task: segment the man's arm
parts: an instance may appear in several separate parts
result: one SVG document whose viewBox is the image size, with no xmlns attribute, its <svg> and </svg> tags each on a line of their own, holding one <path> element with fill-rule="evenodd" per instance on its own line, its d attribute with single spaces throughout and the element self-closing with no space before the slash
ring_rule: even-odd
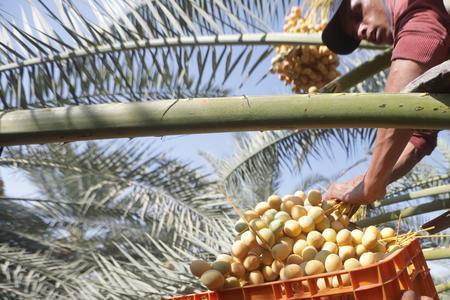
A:
<svg viewBox="0 0 450 300">
<path fill-rule="evenodd" d="M 387 185 L 395 179 L 400 177 L 407 173 L 422 157 L 418 157 L 413 145 L 408 142 L 412 136 L 413 130 L 409 129 L 387 129 L 382 128 L 378 129 L 372 158 L 367 172 L 365 175 L 341 184 L 335 184 L 329 188 L 327 197 L 331 199 L 335 198 L 346 202 L 360 204 L 368 204 L 385 195 Z M 407 60 L 397 59 L 392 62 L 385 90 L 385 92 L 399 92 L 411 81 L 426 71 L 428 67 L 411 60 Z"/>
<path fill-rule="evenodd" d="M 376 199 L 382 198 L 385 194 L 387 185 L 389 184 L 392 177 L 394 167 L 412 135 L 412 130 L 406 129 L 378 129 L 373 153 L 369 168 L 364 178 L 365 194 L 363 198 L 366 203 Z M 397 165 L 397 169 L 403 169 L 403 165 Z M 409 160 L 409 157 L 404 157 L 404 160 Z"/>
<path fill-rule="evenodd" d="M 409 129 L 386 129 L 380 128 L 377 132 L 376 141 L 370 165 L 365 177 L 365 183 L 367 190 L 368 197 L 374 200 L 384 196 L 387 185 L 394 180 L 399 178 L 408 172 L 422 157 L 418 158 L 415 148 L 412 144 L 408 144 L 413 132 Z M 410 82 L 426 71 L 427 67 L 414 61 L 397 59 L 392 62 L 385 90 L 385 92 L 399 92 Z"/>
<path fill-rule="evenodd" d="M 437 137 L 438 131 L 434 130 L 422 130 L 418 132 L 414 132 L 410 140 L 396 164 L 393 169 L 393 173 L 390 182 L 395 181 L 404 175 L 409 171 L 425 156 L 431 154 L 437 143 Z"/>
<path fill-rule="evenodd" d="M 398 92 L 402 91 L 404 87 L 419 76 L 433 66 L 427 66 L 423 64 L 411 60 L 399 59 L 395 59 L 391 64 L 390 70 L 386 85 L 384 90 L 386 93 L 393 92 Z"/>
<path fill-rule="evenodd" d="M 391 183 L 397 180 L 407 174 L 426 154 L 420 152 L 412 143 L 408 143 L 405 148 L 401 155 L 397 161 L 392 171 L 391 177 L 388 183 Z"/>
</svg>

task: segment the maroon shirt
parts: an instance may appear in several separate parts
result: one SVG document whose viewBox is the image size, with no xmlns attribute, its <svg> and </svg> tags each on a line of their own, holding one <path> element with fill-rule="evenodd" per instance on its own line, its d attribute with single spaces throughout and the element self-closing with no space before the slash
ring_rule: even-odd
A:
<svg viewBox="0 0 450 300">
<path fill-rule="evenodd" d="M 393 31 L 394 41 L 394 48 L 391 60 L 402 59 L 412 60 L 425 65 L 428 69 L 447 60 L 450 56 L 450 17 L 446 10 L 442 0 L 385 0 L 389 9 L 388 16 L 390 18 Z M 420 153 L 429 155 L 436 146 L 437 136 L 438 131 L 430 130 L 415 131 L 410 141 L 417 149 Z"/>
</svg>

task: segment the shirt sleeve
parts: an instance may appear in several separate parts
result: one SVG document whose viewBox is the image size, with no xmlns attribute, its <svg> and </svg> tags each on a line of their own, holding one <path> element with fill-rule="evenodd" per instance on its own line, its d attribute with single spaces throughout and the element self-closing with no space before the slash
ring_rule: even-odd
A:
<svg viewBox="0 0 450 300">
<path fill-rule="evenodd" d="M 448 20 L 444 19 L 435 11 L 430 7 L 424 6 L 409 10 L 409 12 L 402 16 L 398 21 L 395 27 L 394 47 L 393 51 L 392 60 L 399 59 L 406 59 L 415 61 L 426 65 L 430 67 L 434 66 L 446 60 L 449 54 L 448 43 L 449 34 L 446 28 Z"/>
<path fill-rule="evenodd" d="M 418 131 L 415 131 L 412 136 L 410 140 L 410 142 L 414 145 L 417 150 L 422 156 L 429 155 L 432 153 L 437 144 L 437 139 L 438 131 L 436 130 L 422 130 Z"/>
</svg>

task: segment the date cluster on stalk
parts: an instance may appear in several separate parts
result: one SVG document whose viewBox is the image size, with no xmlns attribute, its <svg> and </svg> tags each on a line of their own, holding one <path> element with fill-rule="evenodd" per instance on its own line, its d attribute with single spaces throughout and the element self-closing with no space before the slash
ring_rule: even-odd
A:
<svg viewBox="0 0 450 300">
<path fill-rule="evenodd" d="M 213 263 L 202 260 L 193 260 L 190 266 L 191 271 L 209 290 L 217 290 L 240 287 L 251 284 L 259 284 L 279 280 L 286 280 L 305 276 L 351 269 L 370 265 L 383 259 L 389 254 L 401 248 L 395 241 L 395 233 L 393 229 L 388 227 L 380 231 L 374 226 L 370 226 L 363 230 L 356 228 L 352 230 L 348 229 L 350 224 L 349 217 L 337 208 L 336 202 L 330 201 L 323 201 L 320 191 L 314 189 L 309 191 L 307 195 L 302 191 L 298 191 L 293 195 L 286 195 L 282 198 L 277 195 L 271 195 L 266 201 L 258 203 L 255 208 L 244 212 L 243 217 L 234 225 L 237 235 L 229 253 L 219 255 Z M 338 278 L 330 278 L 328 285 L 336 287 L 344 285 L 351 285 L 348 276 L 340 276 L 342 282 L 338 282 Z M 321 278 L 316 282 L 319 288 L 326 288 L 325 278 Z"/>
<path fill-rule="evenodd" d="M 327 83 L 341 74 L 336 70 L 339 63 L 338 56 L 323 45 L 319 46 L 309 45 L 296 46 L 290 45 L 282 45 L 275 48 L 276 55 L 272 60 L 272 65 L 271 72 L 279 74 L 279 79 L 285 82 L 286 85 L 292 85 L 292 90 L 296 93 L 310 93 L 315 92 Z M 302 17 L 301 11 L 301 7 L 293 7 L 289 15 L 285 18 L 286 22 L 283 31 L 290 33 L 321 33 L 325 27 L 326 23 L 315 24 L 307 18 Z"/>
</svg>

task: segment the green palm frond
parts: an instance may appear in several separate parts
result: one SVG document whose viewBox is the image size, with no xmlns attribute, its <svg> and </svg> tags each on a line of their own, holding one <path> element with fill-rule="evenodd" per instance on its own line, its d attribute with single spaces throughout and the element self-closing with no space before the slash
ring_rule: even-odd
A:
<svg viewBox="0 0 450 300">
<path fill-rule="evenodd" d="M 388 191 L 385 198 L 393 197 L 405 192 L 437 186 L 448 183 L 448 178 L 450 174 L 450 170 L 447 168 L 448 173 L 441 174 L 442 171 L 437 169 L 435 167 L 424 162 L 420 162 L 407 174 L 395 182 L 388 186 Z"/>
<path fill-rule="evenodd" d="M 168 158 L 166 154 L 154 151 L 149 145 L 136 142 L 99 145 L 91 142 L 84 146 L 64 145 L 49 145 L 45 147 L 33 147 L 10 149 L 8 156 L 0 159 L 0 165 L 20 167 L 46 198 L 65 199 L 76 204 L 70 208 L 75 215 L 94 216 L 102 208 L 123 212 L 122 216 L 133 216 L 139 220 L 144 220 L 147 216 L 159 222 L 149 222 L 149 230 L 155 237 L 171 231 L 184 232 L 200 235 L 206 231 L 210 231 L 213 239 L 218 233 L 214 230 L 226 213 L 230 211 L 216 185 L 197 169 L 177 160 Z"/>
<path fill-rule="evenodd" d="M 0 48 L 3 55 L 0 79 L 4 109 L 96 103 L 100 101 L 139 101 L 152 99 L 149 95 L 163 89 L 171 92 L 173 97 L 204 94 L 214 94 L 216 73 L 223 64 L 224 75 L 220 81 L 225 81 L 240 62 L 244 64 L 244 68 L 251 68 L 258 56 L 250 45 L 233 52 L 231 47 L 210 47 L 221 43 L 213 42 L 201 49 L 190 47 L 179 40 L 174 45 L 152 46 L 151 41 L 157 39 L 164 42 L 168 38 L 193 37 L 196 46 L 196 36 L 252 32 L 258 22 L 264 29 L 269 28 L 238 1 L 230 1 L 227 6 L 220 1 L 212 1 L 211 6 L 192 1 L 177 2 L 173 1 L 142 1 L 138 4 L 128 1 L 89 1 L 88 12 L 81 14 L 79 5 L 70 0 L 57 0 L 54 6 L 41 1 L 30 5 L 29 15 L 23 13 L 23 26 L 16 25 L 14 21 L 4 18 L 1 25 L 2 37 Z M 208 68 L 214 76 L 207 76 L 204 70 Z M 236 17 L 243 13 L 247 17 L 241 20 Z M 271 49 L 258 55 L 267 56 Z M 95 20 L 85 17 L 92 14 Z M 189 74 L 197 74 L 194 80 Z M 48 14 L 50 21 L 42 15 Z M 27 19 L 31 13 L 32 20 Z"/>
<path fill-rule="evenodd" d="M 140 232 L 150 230 L 158 220 L 153 219 L 149 216 L 145 216 L 145 223 L 139 222 L 139 216 L 131 213 L 124 216 L 124 210 L 104 207 L 90 209 L 88 214 L 83 214 L 81 203 L 42 199 L 16 198 L 2 197 L 0 202 L 4 216 L 0 222 L 0 243 L 8 243 L 12 245 L 19 246 L 28 251 L 51 250 L 54 256 L 75 255 L 89 255 L 89 251 L 98 251 L 105 254 L 112 255 L 109 251 L 113 239 L 122 235 L 133 237 L 137 240 L 141 237 Z M 25 217 L 20 216 L 23 210 L 29 211 Z M 173 232 L 166 232 L 168 238 L 173 236 Z M 170 243 L 170 239 L 164 239 Z"/>
<path fill-rule="evenodd" d="M 233 220 L 221 211 L 219 215 L 215 210 L 224 209 L 221 196 L 214 201 L 207 194 L 215 185 L 195 168 L 168 157 L 137 142 L 125 144 L 115 143 L 71 145 L 49 145 L 45 147 L 22 147 L 11 149 L 1 163 L 5 166 L 13 166 L 24 170 L 29 178 L 39 189 L 42 195 L 55 197 L 51 199 L 26 199 L 2 197 L 3 203 L 23 203 L 45 220 L 47 232 L 40 234 L 36 232 L 27 236 L 30 242 L 45 238 L 48 242 L 43 245 L 42 250 L 51 251 L 53 256 L 64 258 L 65 262 L 53 262 L 61 267 L 75 265 L 78 260 L 85 262 L 89 269 L 86 273 L 73 271 L 73 280 L 79 280 L 82 287 L 72 286 L 71 295 L 77 299 L 139 299 L 143 297 L 158 299 L 164 295 L 195 292 L 201 289 L 198 279 L 193 277 L 187 268 L 188 262 L 194 258 L 212 259 L 220 253 L 228 253 L 233 240 Z M 118 197 L 99 205 L 95 200 L 110 195 L 109 191 L 95 187 L 106 180 L 115 181 L 118 187 L 127 175 L 135 180 L 158 189 L 160 193 L 170 193 L 172 201 L 187 202 L 197 214 L 182 209 L 161 213 L 167 205 L 160 199 L 158 203 L 148 204 L 147 213 L 142 214 L 140 209 L 122 202 L 138 200 Z M 87 207 L 83 197 L 90 189 L 94 202 Z M 177 187 L 176 176 L 184 176 L 185 181 L 180 180 Z M 89 279 L 89 285 L 83 285 L 84 278 Z M 36 293 L 29 298 L 41 299 Z M 5 284 L 5 291 L 9 291 L 10 285 Z M 145 150 L 133 151 L 134 147 Z M 16 293 L 15 299 L 23 296 Z M 4 249 L 0 247 L 0 258 Z"/>
<path fill-rule="evenodd" d="M 188 264 L 195 255 L 193 252 L 186 252 L 179 249 L 173 248 L 163 242 L 154 239 L 147 235 L 148 242 L 145 246 L 141 244 L 134 243 L 126 239 L 124 245 L 116 245 L 127 259 L 126 261 L 118 261 L 111 257 L 106 257 L 98 255 L 93 255 L 95 259 L 100 271 L 97 279 L 99 288 L 112 295 L 121 299 L 141 299 L 145 297 L 154 298 L 176 294 L 184 294 L 198 292 L 203 289 L 199 283 L 198 279 L 193 276 L 188 269 Z"/>
<path fill-rule="evenodd" d="M 387 77 L 385 69 L 389 66 L 392 50 L 388 49 L 379 54 L 377 52 L 358 49 L 354 55 L 351 58 L 346 56 L 340 58 L 343 63 L 345 73 L 321 88 L 321 92 L 343 92 L 348 90 L 351 92 L 375 92 L 379 91 L 384 87 Z M 351 70 L 348 65 L 354 65 Z"/>
<path fill-rule="evenodd" d="M 435 176 L 429 176 L 425 179 L 418 180 L 418 181 L 403 185 L 402 184 L 398 185 L 391 185 L 386 196 L 387 198 L 399 195 L 401 193 L 408 191 L 438 186 L 449 182 L 450 174 L 449 172 L 448 174 L 444 174 Z"/>
<path fill-rule="evenodd" d="M 330 185 L 334 182 L 340 180 L 344 176 L 350 171 L 362 164 L 368 161 L 368 157 L 364 157 L 359 159 L 343 169 L 338 171 L 333 174 L 329 175 L 324 175 L 320 173 L 314 173 L 309 175 L 305 177 L 300 180 L 300 184 L 297 186 L 296 190 L 306 191 L 310 189 L 315 188 L 321 190 L 322 192 L 326 192 Z"/>
<path fill-rule="evenodd" d="M 0 268 L 1 272 L 0 287 L 0 297 L 3 299 L 31 299 L 74 299 L 86 297 L 90 297 L 90 299 L 102 299 L 90 283 L 87 278 L 83 279 L 83 276 L 91 271 L 91 265 L 81 260 L 70 262 L 55 259 L 43 253 L 29 253 L 19 248 L 9 246 L 4 244 L 0 244 Z"/>
<path fill-rule="evenodd" d="M 41 0 L 32 1 L 28 11 L 22 14 L 22 24 L 16 24 L 14 20 L 6 16 L 0 19 L 0 71 L 0 92 L 3 109 L 44 107 L 100 103 L 114 101 L 142 101 L 165 98 L 159 92 L 176 98 L 205 95 L 222 95 L 234 86 L 242 86 L 261 64 L 269 69 L 268 59 L 273 50 L 273 45 L 294 43 L 301 44 L 306 37 L 306 43 L 320 44 L 320 39 L 317 35 L 312 40 L 308 35 L 284 34 L 277 33 L 281 27 L 279 20 L 295 2 L 284 0 L 269 4 L 259 1 L 177 1 L 169 0 L 147 1 L 88 1 L 84 6 L 72 0 L 57 0 L 53 5 Z M 224 84 L 232 79 L 232 73 L 242 78 L 228 87 L 222 88 Z M 342 65 L 345 70 L 351 69 L 355 64 L 349 60 Z M 366 58 L 366 53 L 354 57 Z M 308 1 L 302 1 L 307 8 Z"/>
<path fill-rule="evenodd" d="M 47 237 L 51 246 L 41 250 L 33 256 L 36 261 L 50 260 L 55 264 L 59 264 L 62 268 L 66 265 L 76 267 L 82 262 L 86 271 L 72 269 L 73 280 L 83 280 L 89 278 L 93 291 L 97 294 L 102 296 L 97 298 L 111 297 L 121 299 L 134 299 L 146 296 L 152 299 L 162 295 L 199 291 L 201 287 L 197 278 L 193 277 L 187 267 L 188 263 L 195 258 L 201 258 L 211 260 L 220 253 L 228 253 L 233 240 L 233 221 L 225 217 L 222 223 L 215 224 L 222 233 L 219 239 L 211 237 L 210 232 L 206 231 L 200 236 L 190 231 L 176 232 L 166 232 L 167 236 L 179 234 L 181 242 L 175 245 L 170 241 L 166 242 L 164 237 L 153 237 L 144 225 L 134 229 L 128 224 L 119 228 L 112 234 L 102 233 L 94 239 L 88 239 L 82 235 L 64 242 L 54 234 Z M 114 213 L 103 212 L 96 215 L 96 222 L 112 232 L 119 219 L 115 223 L 109 222 L 105 218 L 114 219 Z M 69 230 L 71 225 L 87 224 L 86 220 L 74 215 L 75 220 L 71 222 L 55 221 L 60 224 L 53 225 L 52 229 L 56 231 L 62 228 Z M 98 299 L 92 296 L 80 296 L 82 292 L 88 292 L 88 286 L 73 293 L 78 299 Z M 45 270 L 45 265 L 34 266 L 37 262 L 32 267 L 41 271 Z M 96 235 L 94 226 L 90 226 L 90 235 Z M 0 247 L 0 252 L 4 250 L 8 253 L 10 246 Z M 61 251 L 58 247 L 63 245 L 67 246 L 66 252 Z M 23 199 L 30 202 L 45 201 L 34 199 Z M 127 295 L 123 294 L 127 290 L 132 290 L 131 294 Z M 29 298 L 40 299 L 37 295 L 33 295 Z M 0 265 L 4 254 L 0 253 Z M 17 199 L 10 199 L 4 201 L 20 201 Z M 16 236 L 14 242 L 21 242 Z M 24 252 L 24 248 L 18 249 L 16 251 Z M 47 255 L 42 250 L 50 250 Z M 5 292 L 10 288 L 5 284 Z M 65 259 L 64 263 L 57 259 Z M 50 294 L 50 290 L 42 292 Z M 51 283 L 53 278 L 48 276 Z"/>
<path fill-rule="evenodd" d="M 331 143 L 336 142 L 350 155 L 357 145 L 361 143 L 371 145 L 374 139 L 374 129 L 313 129 L 308 130 L 265 132 L 244 136 L 239 141 L 235 152 L 231 158 L 214 162 L 213 166 L 219 167 L 217 171 L 219 177 L 230 191 L 238 191 L 242 181 L 246 181 L 257 178 L 267 178 L 268 174 L 274 174 L 278 171 L 280 167 L 285 167 L 294 173 L 299 171 L 305 163 L 308 164 L 311 159 L 315 157 L 322 157 L 327 156 L 332 157 L 336 146 L 331 147 Z"/>
<path fill-rule="evenodd" d="M 15 246 L 19 246 L 28 251 L 41 251 L 58 248 L 58 246 L 47 242 L 45 237 L 48 232 L 49 225 L 46 219 L 47 215 L 44 211 L 37 209 L 29 205 L 25 205 L 21 202 L 13 201 L 9 201 L 4 197 L 0 197 L 0 244 L 4 243 Z"/>
</svg>

